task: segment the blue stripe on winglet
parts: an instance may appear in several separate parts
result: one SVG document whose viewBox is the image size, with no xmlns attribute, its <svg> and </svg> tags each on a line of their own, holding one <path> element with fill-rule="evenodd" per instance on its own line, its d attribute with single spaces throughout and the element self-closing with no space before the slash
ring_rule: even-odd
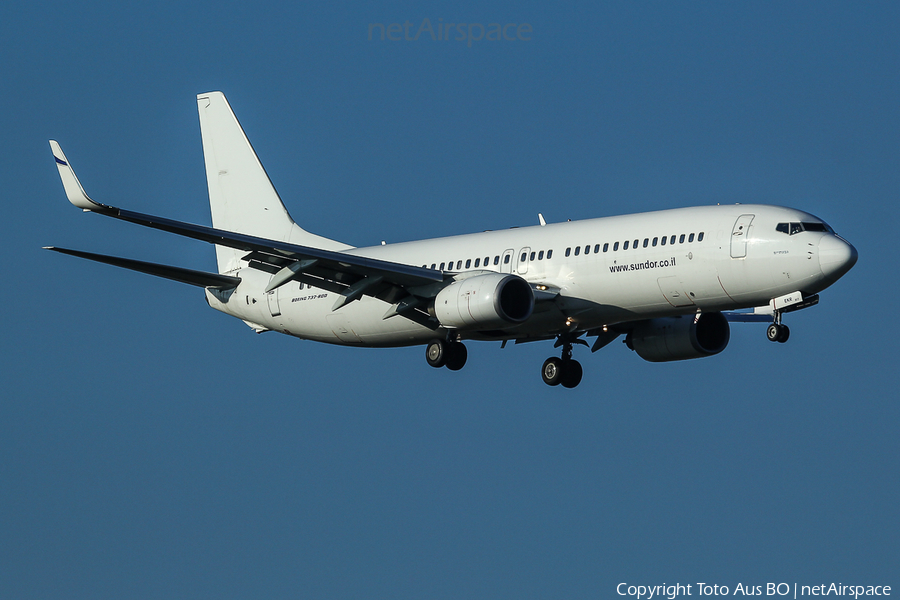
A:
<svg viewBox="0 0 900 600">
<path fill-rule="evenodd" d="M 69 165 L 63 160 L 58 157 L 54 156 L 56 163 L 60 165 L 67 166 Z"/>
</svg>

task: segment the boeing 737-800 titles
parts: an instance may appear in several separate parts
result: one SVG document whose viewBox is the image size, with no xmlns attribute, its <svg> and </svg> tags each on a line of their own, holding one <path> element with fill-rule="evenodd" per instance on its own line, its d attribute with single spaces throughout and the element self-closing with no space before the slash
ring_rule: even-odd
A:
<svg viewBox="0 0 900 600">
<path fill-rule="evenodd" d="M 770 321 L 766 334 L 771 341 L 786 342 L 789 332 L 782 314 L 817 304 L 819 293 L 836 281 L 857 262 L 857 250 L 816 216 L 794 209 L 763 205 L 703 206 L 569 222 L 535 226 L 360 248 L 308 233 L 292 220 L 222 93 L 214 92 L 197 96 L 213 226 L 207 227 L 133 212 L 90 200 L 57 142 L 50 142 L 68 200 L 78 208 L 215 244 L 217 274 L 55 247 L 49 249 L 203 287 L 210 307 L 241 319 L 256 332 L 277 331 L 305 339 L 341 345 L 391 347 L 423 344 L 429 365 L 457 370 L 467 362 L 464 340 L 527 341 L 554 340 L 561 356 L 547 359 L 540 370 L 546 384 L 574 387 L 582 380 L 582 367 L 571 355 L 578 344 L 597 350 L 624 334 L 626 345 L 644 359 L 659 362 L 703 357 L 720 353 L 730 341 L 729 321 Z"/>
</svg>

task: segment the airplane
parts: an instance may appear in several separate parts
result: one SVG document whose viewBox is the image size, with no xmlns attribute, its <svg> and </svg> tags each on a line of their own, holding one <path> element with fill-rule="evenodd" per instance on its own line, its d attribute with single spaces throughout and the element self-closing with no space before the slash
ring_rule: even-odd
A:
<svg viewBox="0 0 900 600">
<path fill-rule="evenodd" d="M 730 322 L 768 322 L 767 338 L 774 342 L 786 342 L 790 333 L 782 315 L 817 304 L 820 293 L 849 271 L 859 258 L 856 249 L 819 218 L 799 210 L 777 206 L 740 204 L 692 207 L 548 224 L 540 214 L 539 225 L 368 247 L 356 247 L 310 233 L 294 223 L 222 92 L 197 95 L 212 222 L 212 228 L 139 213 L 93 201 L 86 193 L 57 141 L 49 141 L 68 200 L 83 210 L 214 244 L 218 269 L 213 273 L 51 246 L 46 249 L 203 287 L 208 306 L 244 321 L 254 332 L 276 331 L 303 339 L 348 346 L 385 347 L 424 345 L 427 364 L 459 371 L 467 361 L 466 341 L 523 342 L 552 341 L 561 354 L 547 359 L 540 369 L 544 383 L 574 389 L 583 378 L 583 369 L 572 353 L 580 344 L 595 352 L 623 335 L 626 346 L 647 361 L 664 362 L 713 356 L 724 350 L 730 340 Z"/>
</svg>

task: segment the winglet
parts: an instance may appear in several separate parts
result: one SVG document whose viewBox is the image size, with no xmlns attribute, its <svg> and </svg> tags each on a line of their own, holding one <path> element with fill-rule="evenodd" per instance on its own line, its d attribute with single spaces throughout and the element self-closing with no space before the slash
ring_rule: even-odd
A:
<svg viewBox="0 0 900 600">
<path fill-rule="evenodd" d="M 58 142 L 54 140 L 49 141 L 65 191 L 70 202 L 77 207 L 87 211 L 91 211 L 107 207 L 92 200 L 88 197 L 63 152 Z"/>
</svg>

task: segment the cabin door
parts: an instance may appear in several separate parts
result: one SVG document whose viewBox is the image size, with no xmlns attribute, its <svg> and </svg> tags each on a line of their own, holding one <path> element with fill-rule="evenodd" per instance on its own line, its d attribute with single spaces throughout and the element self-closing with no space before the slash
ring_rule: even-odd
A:
<svg viewBox="0 0 900 600">
<path fill-rule="evenodd" d="M 518 257 L 517 271 L 519 275 L 526 275 L 528 268 L 528 264 L 530 249 L 530 247 L 525 247 L 520 250 Z"/>
<path fill-rule="evenodd" d="M 749 235 L 749 231 L 754 215 L 749 214 L 747 215 L 741 215 L 737 220 L 734 225 L 731 238 L 731 258 L 745 258 L 747 253 L 747 243 Z"/>
<path fill-rule="evenodd" d="M 506 249 L 501 257 L 500 271 L 504 273 L 512 273 L 512 264 L 514 256 L 514 249 Z"/>
</svg>

